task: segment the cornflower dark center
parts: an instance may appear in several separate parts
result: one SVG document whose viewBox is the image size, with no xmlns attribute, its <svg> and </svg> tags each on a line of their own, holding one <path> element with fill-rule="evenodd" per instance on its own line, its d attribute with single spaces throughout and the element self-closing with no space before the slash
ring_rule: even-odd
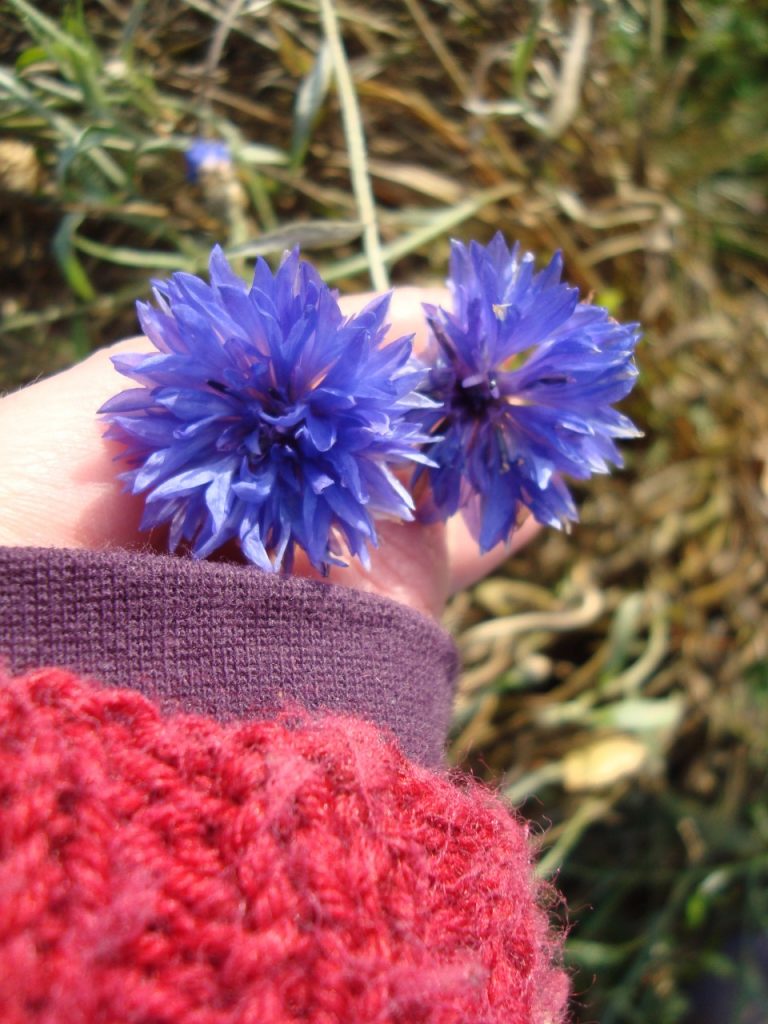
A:
<svg viewBox="0 0 768 1024">
<path fill-rule="evenodd" d="M 257 414 L 242 420 L 240 428 L 228 429 L 219 444 L 222 448 L 240 452 L 246 458 L 249 468 L 255 473 L 269 457 L 274 447 L 279 446 L 294 448 L 296 444 L 295 431 L 301 423 L 288 427 L 276 425 L 265 421 Z M 275 386 L 271 386 L 259 395 L 259 405 L 270 416 L 279 417 L 287 411 L 288 403 L 284 393 Z M 205 382 L 214 391 L 221 394 L 229 395 L 233 393 L 229 386 L 215 379 L 210 379 Z"/>
<path fill-rule="evenodd" d="M 453 390 L 452 406 L 458 412 L 471 418 L 482 418 L 486 413 L 489 406 L 497 403 L 500 399 L 498 388 L 497 379 L 494 373 L 487 373 L 485 377 L 467 386 L 458 380 Z"/>
<path fill-rule="evenodd" d="M 245 454 L 249 469 L 255 473 L 259 472 L 267 462 L 274 458 L 276 449 L 290 449 L 297 451 L 295 435 L 296 427 L 286 428 L 259 421 L 250 435 Z M 284 458 L 279 459 L 284 468 L 286 464 Z"/>
<path fill-rule="evenodd" d="M 276 446 L 283 446 L 294 448 L 296 443 L 295 432 L 300 425 L 302 421 L 292 426 L 281 426 L 266 422 L 259 417 L 256 424 L 259 452 L 253 452 L 249 454 L 249 463 L 252 468 L 269 456 L 271 449 Z M 274 386 L 269 386 L 262 398 L 262 406 L 269 416 L 280 416 L 286 413 L 289 404 L 283 391 Z"/>
</svg>

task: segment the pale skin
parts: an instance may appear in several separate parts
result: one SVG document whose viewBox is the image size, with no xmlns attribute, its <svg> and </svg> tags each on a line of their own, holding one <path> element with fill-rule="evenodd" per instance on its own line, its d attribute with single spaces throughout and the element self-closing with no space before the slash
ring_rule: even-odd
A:
<svg viewBox="0 0 768 1024">
<path fill-rule="evenodd" d="M 109 357 L 121 352 L 155 351 L 148 339 L 138 336 L 100 350 L 77 366 L 0 399 L 0 545 L 99 549 L 112 548 L 145 549 L 161 545 L 161 539 L 138 531 L 144 499 L 124 493 L 119 479 L 121 446 L 103 438 L 105 426 L 95 412 L 106 400 L 132 384 L 115 370 Z M 371 567 L 367 570 L 354 559 L 347 568 L 331 568 L 329 581 L 391 598 L 431 616 L 440 615 L 450 594 L 479 580 L 525 544 L 539 529 L 532 519 L 526 520 L 508 543 L 482 555 L 459 516 L 444 524 L 380 523 L 378 549 L 371 550 Z M 427 331 L 420 303 L 447 303 L 443 289 L 395 289 L 389 315 L 391 338 L 414 333 L 416 348 L 426 345 Z M 363 307 L 373 296 L 359 295 L 340 299 L 347 316 Z M 294 570 L 296 574 L 318 577 L 310 565 L 299 556 Z"/>
</svg>

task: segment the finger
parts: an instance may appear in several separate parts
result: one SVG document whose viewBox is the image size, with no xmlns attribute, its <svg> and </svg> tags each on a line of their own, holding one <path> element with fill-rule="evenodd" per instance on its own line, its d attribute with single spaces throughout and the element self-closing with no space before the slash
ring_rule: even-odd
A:
<svg viewBox="0 0 768 1024">
<path fill-rule="evenodd" d="M 388 336 L 392 339 L 408 334 L 414 334 L 414 351 L 418 353 L 427 349 L 429 338 L 429 328 L 424 315 L 423 304 L 448 305 L 449 295 L 447 288 L 436 286 L 427 288 L 403 287 L 393 289 L 387 320 L 390 325 Z M 338 300 L 345 317 L 357 313 L 376 297 L 376 293 L 365 293 L 351 296 L 343 296 Z"/>
<path fill-rule="evenodd" d="M 457 514 L 447 521 L 446 526 L 447 545 L 450 568 L 450 588 L 452 593 L 472 585 L 497 568 L 537 536 L 542 527 L 529 515 L 515 531 L 507 542 L 499 544 L 484 554 L 479 553 L 477 541 L 471 534 L 462 516 Z"/>
<path fill-rule="evenodd" d="M 383 596 L 409 606 L 429 617 L 440 618 L 450 591 L 450 572 L 443 524 L 424 525 L 414 522 L 398 522 L 382 521 L 377 524 L 378 546 L 370 550 L 370 565 L 366 568 L 357 558 L 350 558 L 344 567 L 332 566 L 325 578 L 312 566 L 304 552 L 298 552 L 293 569 L 294 574 Z"/>
<path fill-rule="evenodd" d="M 104 425 L 97 420 L 99 406 L 126 383 L 113 368 L 106 353 L 100 351 L 81 364 L 4 398 L 0 403 L 0 506 L 3 510 L 0 537 L 5 543 L 84 547 L 102 547 L 107 544 L 136 544 L 142 503 L 123 494 L 113 460 L 119 449 L 103 438 Z M 142 339 L 133 339 L 125 345 L 134 351 Z"/>
</svg>

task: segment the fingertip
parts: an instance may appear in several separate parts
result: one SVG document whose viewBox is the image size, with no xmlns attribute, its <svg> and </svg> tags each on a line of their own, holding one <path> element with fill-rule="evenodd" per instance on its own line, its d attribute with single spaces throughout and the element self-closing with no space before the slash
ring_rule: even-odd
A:
<svg viewBox="0 0 768 1024">
<path fill-rule="evenodd" d="M 429 331 L 422 304 L 446 305 L 450 298 L 448 290 L 441 286 L 418 287 L 405 286 L 393 288 L 387 319 L 390 325 L 389 336 L 395 338 L 408 334 L 414 335 L 414 351 L 421 351 L 426 347 L 429 337 Z M 340 297 L 339 304 L 345 316 L 351 316 L 363 309 L 377 294 L 370 292 Z"/>
<path fill-rule="evenodd" d="M 515 531 L 507 542 L 496 545 L 493 549 L 483 554 L 479 552 L 477 543 L 461 515 L 456 515 L 446 522 L 446 532 L 451 571 L 451 588 L 453 592 L 469 587 L 492 572 L 530 542 L 541 531 L 541 526 L 530 514 Z"/>
</svg>

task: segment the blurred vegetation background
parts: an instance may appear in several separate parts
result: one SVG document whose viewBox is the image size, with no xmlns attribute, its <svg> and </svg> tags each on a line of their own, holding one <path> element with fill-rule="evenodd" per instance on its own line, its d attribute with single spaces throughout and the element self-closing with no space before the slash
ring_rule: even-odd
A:
<svg viewBox="0 0 768 1024">
<path fill-rule="evenodd" d="M 567 899 L 576 1020 L 606 1024 L 764 1024 L 768 1019 L 768 572 L 768 11 L 748 0 L 537 0 L 378 0 L 83 0 L 69 4 L 8 0 L 0 4 L 0 266 L 0 390 L 77 361 L 96 346 L 136 331 L 133 300 L 148 293 L 148 278 L 177 269 L 204 270 L 212 241 L 222 241 L 243 270 L 255 254 L 276 255 L 295 242 L 343 292 L 391 282 L 430 285 L 445 277 L 450 236 L 487 241 L 497 228 L 542 256 L 563 249 L 569 278 L 623 319 L 642 321 L 641 382 L 625 407 L 646 433 L 643 441 L 625 445 L 627 469 L 576 488 L 583 520 L 569 537 L 549 531 L 495 576 L 455 599 L 446 617 L 466 660 L 451 744 L 452 759 L 497 784 L 532 821 L 541 845 L 541 871 L 554 878 Z M 187 181 L 184 153 L 195 136 L 225 140 L 233 158 Z M 333 43 L 338 29 L 347 57 Z"/>
</svg>

